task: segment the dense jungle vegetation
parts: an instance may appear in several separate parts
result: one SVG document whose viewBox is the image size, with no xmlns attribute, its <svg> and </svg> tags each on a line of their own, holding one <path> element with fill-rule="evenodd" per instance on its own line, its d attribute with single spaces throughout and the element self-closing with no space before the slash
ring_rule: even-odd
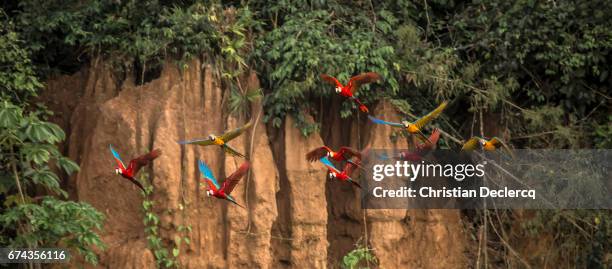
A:
<svg viewBox="0 0 612 269">
<path fill-rule="evenodd" d="M 240 103 L 253 94 L 242 91 L 235 81 L 247 69 L 255 69 L 261 79 L 267 123 L 279 128 L 285 115 L 295 116 L 304 135 L 318 131 L 321 126 L 303 121 L 305 113 L 316 114 L 321 102 L 329 100 L 335 94 L 317 77 L 323 71 L 345 80 L 358 72 L 377 71 L 385 80 L 359 92 L 359 97 L 368 105 L 387 99 L 408 117 L 429 111 L 444 99 L 452 101 L 449 110 L 437 125 L 455 138 L 482 133 L 484 122 L 496 122 L 496 136 L 502 137 L 516 148 L 610 148 L 612 144 L 612 76 L 610 67 L 612 63 L 612 1 L 540 1 L 532 0 L 502 1 L 404 0 L 394 1 L 278 0 L 225 1 L 99 0 L 3 1 L 0 5 L 0 184 L 0 246 L 66 246 L 75 249 L 93 264 L 97 259 L 93 249 L 105 247 L 95 231 L 102 227 L 103 215 L 88 204 L 68 200 L 59 178 L 78 171 L 78 165 L 61 154 L 56 145 L 66 138 L 63 130 L 46 119 L 51 112 L 36 101 L 36 96 L 49 76 L 72 73 L 98 57 L 107 59 L 123 71 L 134 70 L 140 84 L 154 79 L 165 59 L 173 59 L 180 66 L 193 57 L 203 57 L 218 66 L 226 87 L 232 91 L 233 109 L 239 109 Z M 531 222 L 510 226 L 514 212 L 503 211 L 504 220 L 496 225 L 514 234 L 526 234 L 537 240 L 539 233 L 552 234 L 559 244 L 554 256 L 568 259 L 578 267 L 603 267 L 610 254 L 612 219 L 609 211 L 585 210 L 539 211 Z M 344 102 L 341 114 L 347 118 L 356 116 L 350 102 Z M 501 245 L 495 251 L 513 256 L 507 246 Z M 459 147 L 456 143 L 446 138 L 446 147 Z M 482 219 L 474 217 L 474 226 L 482 225 Z"/>
</svg>

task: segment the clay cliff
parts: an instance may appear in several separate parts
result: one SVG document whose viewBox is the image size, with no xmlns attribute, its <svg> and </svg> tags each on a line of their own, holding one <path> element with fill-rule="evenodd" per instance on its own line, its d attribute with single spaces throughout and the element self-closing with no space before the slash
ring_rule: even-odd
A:
<svg viewBox="0 0 612 269">
<path fill-rule="evenodd" d="M 144 169 L 155 189 L 152 195 L 155 211 L 160 217 L 160 235 L 167 244 L 177 235 L 180 226 L 190 226 L 191 245 L 181 244 L 180 268 L 338 268 L 342 258 L 359 240 L 368 240 L 382 268 L 461 268 L 466 267 L 471 240 L 465 230 L 458 210 L 361 210 L 359 190 L 347 184 L 326 180 L 325 171 L 320 164 L 307 162 L 303 156 L 309 149 L 325 144 L 334 147 L 345 146 L 382 148 L 406 147 L 405 140 L 393 144 L 389 138 L 390 127 L 372 125 L 363 117 L 340 119 L 337 112 L 339 101 L 334 98 L 318 118 L 308 118 L 322 123 L 320 132 L 305 138 L 294 125 L 294 120 L 288 117 L 278 129 L 263 122 L 261 103 L 252 103 L 248 115 L 235 116 L 227 111 L 228 92 L 221 83 L 213 66 L 201 59 L 192 61 L 187 69 L 181 70 L 170 62 L 165 65 L 159 77 L 141 85 L 136 85 L 129 73 L 122 78 L 102 60 L 96 60 L 76 74 L 53 77 L 41 97 L 55 113 L 53 120 L 66 130 L 68 137 L 61 149 L 80 165 L 82 171 L 64 181 L 73 199 L 88 202 L 106 215 L 102 237 L 108 248 L 100 253 L 100 268 L 155 268 L 154 256 L 148 248 L 143 224 L 142 197 L 137 187 L 113 174 L 114 163 L 108 148 L 111 143 L 125 160 L 156 148 L 162 149 L 163 153 L 151 166 Z M 234 171 L 244 160 L 225 155 L 217 148 L 180 145 L 176 141 L 203 137 L 242 125 L 252 119 L 255 124 L 248 132 L 230 143 L 242 152 L 247 152 L 252 163 L 251 172 L 236 188 L 234 195 L 247 210 L 206 196 L 204 188 L 199 184 L 198 159 L 204 159 L 220 179 Z M 375 114 L 391 120 L 398 118 L 389 104 L 382 102 L 371 109 Z M 259 88 L 257 74 L 251 73 L 241 79 L 246 88 Z"/>
</svg>

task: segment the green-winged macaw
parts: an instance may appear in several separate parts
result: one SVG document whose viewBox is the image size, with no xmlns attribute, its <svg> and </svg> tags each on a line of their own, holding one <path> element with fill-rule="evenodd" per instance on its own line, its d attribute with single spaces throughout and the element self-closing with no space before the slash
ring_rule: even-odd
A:
<svg viewBox="0 0 612 269">
<path fill-rule="evenodd" d="M 115 169 L 115 173 L 122 176 L 124 178 L 129 180 L 134 184 L 144 191 L 144 188 L 141 183 L 136 180 L 135 177 L 138 172 L 142 167 L 147 165 L 153 161 L 153 160 L 161 155 L 161 149 L 156 149 L 148 153 L 131 160 L 127 168 L 122 161 L 118 153 L 113 149 L 112 145 L 109 145 L 110 149 L 115 160 L 118 166 Z"/>
<path fill-rule="evenodd" d="M 243 208 L 245 208 L 237 203 L 235 199 L 230 195 L 234 188 L 239 182 L 242 177 L 248 172 L 250 165 L 249 161 L 245 161 L 237 170 L 224 180 L 223 184 L 224 185 L 220 186 L 209 167 L 203 161 L 199 160 L 198 163 L 200 171 L 202 175 L 207 184 L 207 188 L 206 192 L 207 196 L 211 196 L 215 197 L 219 199 L 224 199 L 229 201 Z"/>
</svg>

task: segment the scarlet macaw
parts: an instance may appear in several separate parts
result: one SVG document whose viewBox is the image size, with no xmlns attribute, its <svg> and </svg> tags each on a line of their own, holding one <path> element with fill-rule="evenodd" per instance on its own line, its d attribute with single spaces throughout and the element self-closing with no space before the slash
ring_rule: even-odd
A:
<svg viewBox="0 0 612 269">
<path fill-rule="evenodd" d="M 352 179 L 350 176 L 354 170 L 357 166 L 354 164 L 359 162 L 358 160 L 354 160 L 351 162 L 347 162 L 343 170 L 344 171 L 339 171 L 330 161 L 327 157 L 323 157 L 319 160 L 328 168 L 328 174 L 331 179 L 335 178 L 341 181 L 346 181 L 350 182 L 356 186 L 360 188 L 361 188 L 360 184 Z"/>
<path fill-rule="evenodd" d="M 160 149 L 156 149 L 146 154 L 131 160 L 126 168 L 119 155 L 112 147 L 112 145 L 109 145 L 110 149 L 117 164 L 115 171 L 116 174 L 120 175 L 124 178 L 130 180 L 134 184 L 144 191 L 144 186 L 134 178 L 138 172 L 142 167 L 147 165 L 162 154 Z"/>
<path fill-rule="evenodd" d="M 446 102 L 441 103 L 437 108 L 426 115 L 420 118 L 414 122 L 407 121 L 403 121 L 400 123 L 388 122 L 374 117 L 370 115 L 367 115 L 371 121 L 376 124 L 381 124 L 390 125 L 396 127 L 405 128 L 409 133 L 413 135 L 417 135 L 422 140 L 427 143 L 432 143 L 427 138 L 422 132 L 422 128 L 428 123 L 439 116 L 447 106 L 448 102 L 444 101 Z"/>
<path fill-rule="evenodd" d="M 230 195 L 234 188 L 239 182 L 242 177 L 246 174 L 250 167 L 250 163 L 247 161 L 242 164 L 237 170 L 224 180 L 223 185 L 220 187 L 218 182 L 215 178 L 210 169 L 203 161 L 199 160 L 198 162 L 200 171 L 206 182 L 208 186 L 206 192 L 207 196 L 211 196 L 215 197 L 219 199 L 224 199 L 229 201 L 243 208 L 245 208 L 237 203 L 234 198 Z"/>
<path fill-rule="evenodd" d="M 326 146 L 322 146 L 311 151 L 306 154 L 307 161 L 313 162 L 321 158 L 326 156 L 331 158 L 336 161 L 349 161 L 353 157 L 358 157 L 360 160 L 362 156 L 362 152 L 357 151 L 352 148 L 348 147 L 341 147 L 339 151 L 335 152 Z"/>
<path fill-rule="evenodd" d="M 488 140 L 482 137 L 474 136 L 464 143 L 463 148 L 462 146 L 462 151 L 471 151 L 475 149 L 479 146 L 483 149 L 487 151 L 494 151 L 500 147 L 504 148 L 513 158 L 514 156 L 513 152 L 510 149 L 500 138 L 494 137 L 492 139 Z"/>
<path fill-rule="evenodd" d="M 252 126 L 252 122 L 250 122 L 245 125 L 241 127 L 227 132 L 220 136 L 217 136 L 211 133 L 208 138 L 204 139 L 185 141 L 180 141 L 179 144 L 193 144 L 203 146 L 213 145 L 217 145 L 221 147 L 225 152 L 230 154 L 234 156 L 238 156 L 246 158 L 243 154 L 240 153 L 229 145 L 226 143 L 243 133 Z"/>
<path fill-rule="evenodd" d="M 321 78 L 325 81 L 335 86 L 336 86 L 335 91 L 342 96 L 351 99 L 359 105 L 359 109 L 363 112 L 369 112 L 368 108 L 357 98 L 354 95 L 361 85 L 368 84 L 377 81 L 381 79 L 380 75 L 374 72 L 366 72 L 358 75 L 351 78 L 350 79 L 346 86 L 342 85 L 337 79 L 326 74 L 321 74 Z"/>
</svg>

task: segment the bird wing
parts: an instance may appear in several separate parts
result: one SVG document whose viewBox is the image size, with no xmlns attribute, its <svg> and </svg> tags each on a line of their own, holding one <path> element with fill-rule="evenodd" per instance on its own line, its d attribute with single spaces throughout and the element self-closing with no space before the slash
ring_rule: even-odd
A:
<svg viewBox="0 0 612 269">
<path fill-rule="evenodd" d="M 329 160 L 327 157 L 324 157 L 319 160 L 326 166 L 326 167 L 334 172 L 339 173 L 337 174 L 341 173 Z"/>
<path fill-rule="evenodd" d="M 348 147 L 341 147 L 339 151 L 338 150 L 338 154 L 342 155 L 347 160 L 353 157 L 357 157 L 360 160 L 362 157 L 361 152 L 357 151 L 352 148 Z"/>
<path fill-rule="evenodd" d="M 198 140 L 180 141 L 177 143 L 182 144 L 194 144 L 204 146 L 213 145 L 214 143 L 214 141 L 212 141 L 209 139 L 196 139 Z"/>
<path fill-rule="evenodd" d="M 311 151 L 306 154 L 306 159 L 311 162 L 313 162 L 325 156 L 326 156 L 327 153 L 332 151 L 331 149 L 325 146 L 322 146 Z"/>
<path fill-rule="evenodd" d="M 415 125 L 419 128 L 417 129 L 422 129 L 422 127 L 440 115 L 446 107 L 448 103 L 446 100 L 445 102 L 441 103 L 436 109 L 432 111 L 428 114 L 422 117 L 415 122 Z"/>
<path fill-rule="evenodd" d="M 234 187 L 238 184 L 240 180 L 248 171 L 250 167 L 250 162 L 246 161 L 234 172 L 229 176 L 226 178 L 221 189 L 224 193 L 228 195 L 233 191 Z"/>
<path fill-rule="evenodd" d="M 470 151 L 476 149 L 479 143 L 479 137 L 474 136 L 464 143 L 462 147 L 462 151 Z"/>
<path fill-rule="evenodd" d="M 388 122 L 374 117 L 370 115 L 368 115 L 368 117 L 372 122 L 376 124 L 380 124 L 389 125 L 397 127 L 404 127 L 404 125 L 400 123 Z"/>
<path fill-rule="evenodd" d="M 232 147 L 227 144 L 223 144 L 223 150 L 227 153 L 234 156 L 238 156 L 246 159 L 245 155 L 242 154 L 236 150 Z"/>
<path fill-rule="evenodd" d="M 320 75 L 321 79 L 322 79 L 327 82 L 338 87 L 343 87 L 343 85 L 334 77 L 330 76 L 326 74 L 322 74 Z"/>
<path fill-rule="evenodd" d="M 198 165 L 200 172 L 207 182 L 210 188 L 214 191 L 218 190 L 220 188 L 218 183 L 209 167 L 203 161 L 199 160 L 198 161 Z M 212 182 L 212 187 L 211 185 Z"/>
<path fill-rule="evenodd" d="M 362 85 L 370 83 L 377 81 L 381 79 L 380 75 L 374 72 L 366 72 L 368 73 L 363 73 L 352 77 L 349 81 L 347 85 L 351 92 L 352 93 L 354 94 L 359 88 Z"/>
<path fill-rule="evenodd" d="M 160 156 L 162 152 L 161 151 L 160 149 L 155 149 L 155 150 L 131 160 L 129 164 L 129 167 L 134 170 L 132 172 L 134 176 L 135 176 L 142 167 L 147 165 L 155 159 Z"/>
<path fill-rule="evenodd" d="M 347 176 L 351 177 L 352 174 L 356 168 L 358 168 L 359 163 L 360 165 L 360 159 L 355 157 L 354 157 L 349 160 L 351 161 L 347 161 L 344 167 L 342 172 L 346 174 Z"/>
<path fill-rule="evenodd" d="M 491 143 L 497 147 L 501 147 L 500 146 L 506 151 L 513 157 L 514 157 L 514 154 L 507 144 L 502 141 L 504 140 L 502 140 L 497 137 L 493 137 L 490 141 Z"/>
<path fill-rule="evenodd" d="M 246 130 L 252 126 L 252 122 L 249 122 L 243 126 L 227 132 L 221 136 L 221 139 L 225 142 L 227 142 L 235 138 L 246 131 Z"/>
<path fill-rule="evenodd" d="M 436 127 L 432 132 L 428 139 L 429 143 L 425 142 L 426 143 L 420 143 L 416 146 L 416 150 L 421 152 L 418 153 L 422 153 L 423 151 L 427 151 L 435 149 L 440 136 L 440 130 Z"/>
<path fill-rule="evenodd" d="M 126 167 L 122 161 L 118 153 L 113 149 L 112 145 L 109 145 L 109 146 L 114 158 L 116 161 L 119 167 L 123 170 L 127 169 L 126 168 Z"/>
</svg>

